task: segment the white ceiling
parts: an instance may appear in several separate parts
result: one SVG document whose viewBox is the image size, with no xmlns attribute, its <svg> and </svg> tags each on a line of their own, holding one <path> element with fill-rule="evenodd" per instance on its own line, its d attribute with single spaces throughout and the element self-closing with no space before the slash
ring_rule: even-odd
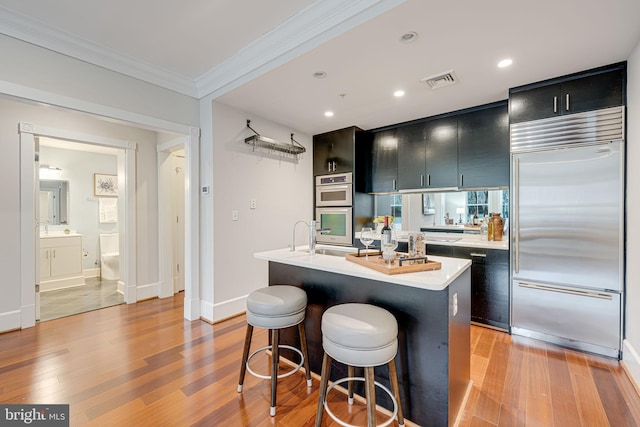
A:
<svg viewBox="0 0 640 427">
<path fill-rule="evenodd" d="M 213 93 L 221 102 L 310 134 L 353 125 L 369 129 L 508 98 L 508 88 L 627 59 L 640 37 L 640 0 L 540 0 L 534 3 L 515 0 L 467 0 L 452 3 L 427 0 L 272 0 L 268 2 L 244 0 L 191 0 L 185 3 L 166 0 L 109 1 L 89 0 L 0 0 L 0 32 L 197 97 Z M 418 80 L 453 69 L 461 81 L 456 85 L 432 90 Z M 404 45 L 398 38 L 408 30 L 420 34 L 416 42 Z M 513 66 L 498 70 L 496 62 L 507 57 L 513 58 Z M 406 95 L 398 100 L 392 96 L 395 89 L 405 89 Z M 321 80 L 311 77 L 315 71 L 326 71 L 327 77 Z M 112 55 L 92 56 L 86 52 L 99 50 Z M 326 109 L 336 113 L 330 120 L 322 115 Z M 120 65 L 128 60 L 130 68 Z"/>
</svg>

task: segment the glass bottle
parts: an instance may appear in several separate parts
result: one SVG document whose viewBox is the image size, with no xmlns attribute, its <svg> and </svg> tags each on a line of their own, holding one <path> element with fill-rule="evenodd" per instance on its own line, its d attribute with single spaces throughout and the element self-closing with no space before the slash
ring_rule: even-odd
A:
<svg viewBox="0 0 640 427">
<path fill-rule="evenodd" d="M 493 223 L 493 240 L 497 241 L 501 241 L 502 240 L 503 230 L 503 220 L 499 213 L 494 213 L 491 220 L 491 223 Z"/>
<path fill-rule="evenodd" d="M 492 218 L 489 218 L 488 223 L 487 237 L 489 241 L 493 241 L 494 239 L 494 223 L 492 220 Z"/>
</svg>

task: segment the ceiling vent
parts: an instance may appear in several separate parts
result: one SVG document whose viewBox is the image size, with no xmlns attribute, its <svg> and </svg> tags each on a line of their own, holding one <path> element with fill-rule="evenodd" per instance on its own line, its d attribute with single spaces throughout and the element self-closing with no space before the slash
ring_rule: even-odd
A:
<svg viewBox="0 0 640 427">
<path fill-rule="evenodd" d="M 454 71 L 449 71 L 433 76 L 424 78 L 420 80 L 422 82 L 428 85 L 431 89 L 435 89 L 454 84 L 459 80 Z"/>
</svg>

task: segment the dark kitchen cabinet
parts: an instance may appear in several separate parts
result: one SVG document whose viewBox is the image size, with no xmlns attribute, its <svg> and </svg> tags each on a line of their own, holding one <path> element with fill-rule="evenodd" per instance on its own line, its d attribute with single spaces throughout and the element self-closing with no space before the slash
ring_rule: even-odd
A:
<svg viewBox="0 0 640 427">
<path fill-rule="evenodd" d="M 398 189 L 429 189 L 457 187 L 457 118 L 454 116 L 435 119 L 399 127 L 397 131 L 398 141 Z"/>
<path fill-rule="evenodd" d="M 329 132 L 313 136 L 313 168 L 314 176 L 337 173 L 352 172 L 354 163 L 354 152 L 356 140 L 356 133 L 363 130 L 356 127 L 351 127 L 343 129 Z"/>
<path fill-rule="evenodd" d="M 383 131 L 373 134 L 372 151 L 372 157 L 371 192 L 379 193 L 392 192 L 397 191 L 398 155 L 398 142 L 396 128 Z"/>
<path fill-rule="evenodd" d="M 510 89 L 509 104 L 510 123 L 516 123 L 551 117 L 564 114 L 570 114 L 623 105 L 625 104 L 626 78 L 626 63 L 618 63 L 613 65 L 533 84 Z"/>
<path fill-rule="evenodd" d="M 402 126 L 397 128 L 397 142 L 398 146 L 397 161 L 397 187 L 399 190 L 424 188 L 425 183 L 424 179 L 426 168 L 426 131 L 425 122 Z"/>
<path fill-rule="evenodd" d="M 510 321 L 509 314 L 509 251 L 505 250 L 438 245 L 427 244 L 427 255 L 452 257 L 468 259 L 472 260 L 471 273 L 471 321 L 501 329 L 508 330 Z"/>
<path fill-rule="evenodd" d="M 502 101 L 487 108 L 469 112 L 458 116 L 458 138 L 457 145 L 458 149 L 457 158 L 460 189 L 472 189 L 509 186 L 510 168 L 509 121 L 507 101 Z"/>
</svg>

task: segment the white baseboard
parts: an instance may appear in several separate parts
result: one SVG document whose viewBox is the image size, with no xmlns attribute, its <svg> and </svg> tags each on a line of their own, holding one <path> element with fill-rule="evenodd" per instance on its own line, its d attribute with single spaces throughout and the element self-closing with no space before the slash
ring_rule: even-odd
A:
<svg viewBox="0 0 640 427">
<path fill-rule="evenodd" d="M 136 296 L 138 301 L 147 300 L 147 299 L 156 298 L 159 296 L 159 291 L 160 287 L 159 283 L 155 283 L 138 286 Z"/>
<path fill-rule="evenodd" d="M 625 366 L 627 371 L 631 377 L 631 380 L 635 382 L 636 389 L 640 391 L 640 357 L 631 344 L 628 340 L 623 340 L 623 362 Z"/>
<path fill-rule="evenodd" d="M 83 272 L 84 277 L 87 278 L 100 277 L 100 268 L 91 268 L 89 269 L 84 269 Z"/>
<path fill-rule="evenodd" d="M 202 316 L 209 320 L 213 322 L 217 322 L 224 319 L 240 314 L 246 311 L 246 301 L 248 295 L 244 295 L 236 298 L 219 303 L 217 303 L 211 306 L 211 312 L 209 316 L 204 316 L 204 310 Z"/>
<path fill-rule="evenodd" d="M 85 279 L 83 275 L 76 275 L 78 276 L 73 276 L 48 280 L 42 280 L 40 283 L 40 292 L 44 292 L 54 290 L 76 287 L 85 285 Z"/>
<path fill-rule="evenodd" d="M 21 328 L 21 313 L 20 309 L 19 310 L 0 313 L 0 332 L 5 332 L 15 330 Z"/>
</svg>

